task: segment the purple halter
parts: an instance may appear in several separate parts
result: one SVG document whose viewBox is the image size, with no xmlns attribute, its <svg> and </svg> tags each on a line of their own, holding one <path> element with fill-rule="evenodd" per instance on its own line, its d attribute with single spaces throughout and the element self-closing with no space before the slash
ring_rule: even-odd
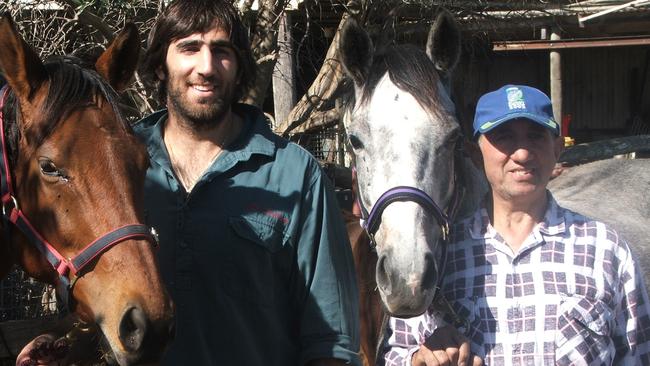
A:
<svg viewBox="0 0 650 366">
<path fill-rule="evenodd" d="M 421 205 L 428 212 L 433 214 L 436 220 L 442 229 L 443 240 L 447 241 L 449 233 L 450 220 L 448 215 L 443 211 L 427 193 L 417 188 L 408 186 L 399 186 L 390 189 L 383 193 L 373 206 L 369 214 L 359 199 L 359 204 L 362 212 L 363 226 L 371 240 L 371 247 L 376 247 L 374 236 L 378 229 L 381 223 L 381 218 L 384 211 L 389 205 L 395 202 L 415 202 Z"/>
</svg>

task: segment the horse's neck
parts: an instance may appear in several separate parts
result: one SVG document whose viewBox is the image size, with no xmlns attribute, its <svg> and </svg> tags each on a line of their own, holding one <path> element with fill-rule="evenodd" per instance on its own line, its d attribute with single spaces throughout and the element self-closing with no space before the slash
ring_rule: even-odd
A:
<svg viewBox="0 0 650 366">
<path fill-rule="evenodd" d="M 457 219 L 462 219 L 474 213 L 487 192 L 488 192 L 488 185 L 484 175 L 480 170 L 476 168 L 471 159 L 465 157 L 461 159 L 461 165 L 464 188 L 464 195 L 457 215 Z"/>
</svg>

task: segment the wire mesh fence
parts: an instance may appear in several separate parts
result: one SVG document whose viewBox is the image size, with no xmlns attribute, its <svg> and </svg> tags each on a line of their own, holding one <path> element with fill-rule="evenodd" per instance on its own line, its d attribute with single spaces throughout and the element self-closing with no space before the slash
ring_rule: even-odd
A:
<svg viewBox="0 0 650 366">
<path fill-rule="evenodd" d="M 346 156 L 345 131 L 340 128 L 333 128 L 314 132 L 297 133 L 289 137 L 290 139 L 302 146 L 321 162 L 328 163 L 333 163 L 345 166 L 348 160 Z"/>
<path fill-rule="evenodd" d="M 19 320 L 32 319 L 49 315 L 54 315 L 57 311 L 55 295 L 55 291 L 51 286 L 45 285 L 29 277 L 21 270 L 14 268 L 0 283 L 0 322 L 15 320 Z"/>
<path fill-rule="evenodd" d="M 351 187 L 352 183 L 352 176 L 350 168 L 350 155 L 349 155 L 345 132 L 343 128 L 331 128 L 314 132 L 301 133 L 290 136 L 291 140 L 299 144 L 312 154 L 321 164 L 327 177 L 332 181 L 340 208 L 351 211 L 353 198 Z"/>
<path fill-rule="evenodd" d="M 0 323 L 16 321 L 24 321 L 42 318 L 57 314 L 57 306 L 56 302 L 55 291 L 53 287 L 39 282 L 28 276 L 20 269 L 14 268 L 5 278 L 0 281 Z M 7 339 L 13 334 L 0 334 L 2 351 L 0 354 L 0 366 L 11 365 L 15 365 L 15 354 L 11 350 Z"/>
</svg>

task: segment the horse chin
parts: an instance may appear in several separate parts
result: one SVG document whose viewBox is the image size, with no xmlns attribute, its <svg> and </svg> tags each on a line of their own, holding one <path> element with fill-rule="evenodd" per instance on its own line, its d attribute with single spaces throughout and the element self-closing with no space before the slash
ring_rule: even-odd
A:
<svg viewBox="0 0 650 366">
<path fill-rule="evenodd" d="M 425 312 L 431 303 L 435 294 L 434 291 L 425 291 L 418 294 L 409 294 L 408 296 L 403 294 L 394 294 L 388 295 L 381 291 L 381 296 L 386 312 L 395 317 L 402 318 L 408 318 L 420 315 Z"/>
<path fill-rule="evenodd" d="M 379 249 L 376 270 L 377 287 L 380 293 L 382 301 L 387 312 L 397 317 L 411 317 L 424 313 L 433 300 L 436 290 L 436 284 L 439 276 L 438 271 L 439 265 L 433 251 L 428 250 L 427 240 L 423 240 L 409 248 L 405 245 L 389 247 L 383 246 L 384 250 Z M 409 258 L 403 254 L 408 252 L 419 252 L 423 254 L 414 258 Z M 397 243 L 404 243 L 408 241 L 397 238 L 390 241 Z"/>
<path fill-rule="evenodd" d="M 422 314 L 432 302 L 435 292 L 436 275 L 434 266 L 430 264 L 430 261 L 424 261 L 425 265 L 421 271 L 407 271 L 408 266 L 401 269 L 391 266 L 396 261 L 388 256 L 380 256 L 377 265 L 377 282 L 382 301 L 387 312 L 396 317 L 410 317 Z"/>
<path fill-rule="evenodd" d="M 113 347 L 112 344 L 104 334 L 100 341 L 100 349 L 102 353 L 102 360 L 105 364 L 113 366 L 131 366 L 136 365 L 140 366 L 149 365 L 158 365 L 159 363 L 158 357 L 146 357 L 140 352 L 130 352 L 120 347 Z M 160 356 L 161 352 L 158 356 Z"/>
</svg>

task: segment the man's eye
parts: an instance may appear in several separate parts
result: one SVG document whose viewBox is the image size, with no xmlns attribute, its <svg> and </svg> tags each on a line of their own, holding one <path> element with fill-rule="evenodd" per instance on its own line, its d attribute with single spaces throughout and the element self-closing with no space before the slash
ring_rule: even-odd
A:
<svg viewBox="0 0 650 366">
<path fill-rule="evenodd" d="M 494 140 L 499 141 L 504 141 L 509 139 L 512 138 L 512 135 L 508 133 L 495 133 L 492 137 Z"/>
<path fill-rule="evenodd" d="M 220 46 L 221 47 L 216 47 L 213 49 L 213 53 L 216 55 L 224 57 L 233 57 L 234 55 L 234 51 L 232 48 L 228 47 Z"/>
<path fill-rule="evenodd" d="M 539 140 L 544 138 L 545 137 L 544 133 L 538 132 L 534 132 L 529 134 L 529 138 L 532 140 Z"/>
<path fill-rule="evenodd" d="M 182 53 L 194 53 L 199 51 L 199 47 L 195 46 L 182 46 L 184 47 L 180 47 L 179 50 Z"/>
</svg>

